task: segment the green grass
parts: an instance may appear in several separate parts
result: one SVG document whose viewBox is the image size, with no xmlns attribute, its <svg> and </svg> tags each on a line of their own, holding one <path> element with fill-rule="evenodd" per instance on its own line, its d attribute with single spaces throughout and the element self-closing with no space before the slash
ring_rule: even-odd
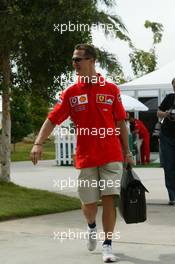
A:
<svg viewBox="0 0 175 264">
<path fill-rule="evenodd" d="M 10 183 L 0 182 L 0 221 L 5 220 L 41 215 L 55 213 L 63 212 L 71 210 L 80 209 L 80 203 L 79 199 L 47 191 L 40 190 L 23 187 Z"/>
<path fill-rule="evenodd" d="M 150 163 L 146 165 L 141 165 L 139 164 L 133 167 L 136 168 L 160 168 L 160 163 Z"/>
<path fill-rule="evenodd" d="M 32 148 L 33 144 L 32 143 L 28 143 L 18 142 L 20 143 L 16 143 L 16 149 L 14 153 L 13 148 L 13 144 L 12 147 L 11 160 L 14 161 L 25 161 L 30 160 L 30 152 Z M 55 159 L 55 146 L 54 142 L 49 140 L 50 141 L 46 141 L 46 142 L 43 146 L 43 152 L 42 159 L 44 160 Z"/>
</svg>

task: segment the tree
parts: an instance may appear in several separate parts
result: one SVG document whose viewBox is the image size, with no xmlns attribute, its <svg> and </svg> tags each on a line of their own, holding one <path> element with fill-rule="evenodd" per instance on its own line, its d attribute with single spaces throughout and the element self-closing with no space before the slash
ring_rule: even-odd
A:
<svg viewBox="0 0 175 264">
<path fill-rule="evenodd" d="M 32 121 L 30 111 L 28 96 L 26 94 L 22 94 L 21 90 L 18 88 L 17 88 L 13 90 L 12 94 L 11 103 L 10 102 L 11 108 L 11 128 L 12 126 L 11 135 L 11 141 L 14 145 L 14 152 L 15 150 L 15 144 L 20 141 L 26 136 L 31 133 L 32 133 L 33 129 L 32 125 Z"/>
<path fill-rule="evenodd" d="M 144 25 L 146 29 L 147 28 L 150 28 L 153 34 L 153 46 L 156 46 L 154 45 L 160 43 L 162 39 L 163 25 L 160 23 L 155 22 L 151 22 L 148 20 L 146 20 Z"/>
<path fill-rule="evenodd" d="M 11 81 L 11 53 L 15 51 L 17 42 L 17 36 L 19 31 L 18 24 L 16 25 L 15 21 L 18 22 L 11 13 L 10 6 L 8 6 L 8 2 L 5 0 L 1 0 L 0 11 L 0 36 L 1 34 L 0 43 L 0 79 L 1 81 L 0 86 L 2 93 L 2 136 L 1 143 L 2 141 L 1 148 L 1 171 L 0 180 L 6 181 L 10 181 L 10 161 L 11 145 L 10 147 L 11 139 L 11 129 L 10 106 L 10 97 L 12 84 Z"/>
<path fill-rule="evenodd" d="M 48 113 L 48 102 L 41 97 L 36 95 L 32 95 L 32 98 L 30 98 L 30 108 L 31 120 L 33 131 L 35 135 L 39 132 L 38 131 L 43 123 L 43 121 L 47 115 Z"/>
<path fill-rule="evenodd" d="M 108 24 L 110 23 L 113 27 L 112 31 L 105 29 L 104 32 L 129 42 L 129 38 L 122 32 L 126 32 L 125 28 L 117 16 L 111 16 L 102 11 L 98 11 L 96 6 L 97 1 L 83 0 L 85 1 L 59 1 L 59 6 L 56 1 L 49 1 L 49 7 L 48 5 L 48 1 L 36 1 L 35 5 L 20 5 L 21 13 L 28 11 L 28 22 L 25 26 L 24 30 L 23 43 L 21 47 L 20 54 L 16 57 L 16 61 L 18 68 L 18 76 L 23 83 L 23 85 L 33 92 L 37 91 L 42 96 L 47 100 L 55 97 L 55 93 L 60 83 L 53 83 L 53 77 L 62 74 L 66 74 L 67 71 L 72 71 L 72 66 L 70 62 L 74 45 L 81 42 L 92 42 L 91 32 L 87 27 L 93 25 Z M 64 25 L 73 24 L 76 26 L 82 24 L 86 25 L 85 31 L 65 31 L 61 34 L 57 29 L 57 25 Z M 102 64 L 109 69 L 111 63 L 110 58 L 111 54 L 101 51 L 101 54 L 106 55 L 102 58 L 108 58 L 108 60 L 103 60 Z M 113 69 L 119 65 L 115 57 L 112 58 Z M 105 1 L 109 5 L 114 1 Z M 29 77 L 30 75 L 31 82 L 29 82 Z M 62 15 L 64 12 L 64 18 Z"/>
<path fill-rule="evenodd" d="M 154 50 L 150 50 L 149 52 L 142 50 L 135 49 L 132 53 L 129 54 L 130 58 L 130 60 L 133 72 L 136 77 L 141 77 L 141 76 L 153 71 L 154 71 L 157 63 L 156 60 L 156 56 Z"/>
<path fill-rule="evenodd" d="M 72 66 L 69 59 L 71 57 L 74 45 L 81 42 L 92 42 L 91 29 L 80 31 L 66 31 L 61 34 L 55 30 L 54 24 L 59 25 L 63 24 L 68 25 L 70 21 L 76 25 L 83 23 L 89 25 L 90 27 L 94 24 L 99 25 L 103 23 L 112 25 L 112 30 L 104 29 L 104 34 L 112 34 L 116 37 L 126 41 L 131 45 L 130 39 L 126 36 L 126 30 L 123 24 L 119 18 L 97 9 L 97 0 L 92 0 L 76 1 L 72 0 L 68 1 L 58 0 L 40 0 L 36 1 L 32 0 L 1 0 L 0 12 L 0 86 L 2 90 L 3 106 L 2 139 L 2 157 L 1 161 L 2 167 L 1 180 L 10 181 L 10 144 L 11 140 L 10 129 L 10 103 L 11 89 L 16 86 L 23 87 L 23 91 L 27 91 L 31 96 L 32 100 L 37 97 L 47 105 L 54 97 L 59 88 L 60 83 L 54 83 L 53 79 L 55 75 L 59 76 L 68 71 L 72 71 Z M 108 6 L 112 6 L 114 1 L 104 0 L 103 2 Z M 12 75 L 12 69 L 15 62 L 17 73 Z M 118 65 L 117 60 L 112 59 L 113 68 Z M 108 65 L 110 58 L 106 64 Z"/>
<path fill-rule="evenodd" d="M 162 38 L 163 26 L 162 24 L 154 22 L 149 22 L 151 21 L 146 20 L 144 26 L 146 27 L 144 28 L 149 28 L 152 30 L 153 36 L 153 42 L 152 46 L 149 51 L 147 51 L 136 49 L 134 46 L 132 53 L 129 54 L 130 58 L 131 65 L 135 76 L 139 77 L 150 72 L 154 71 L 156 68 L 157 63 L 156 48 L 156 44 L 160 43 Z"/>
</svg>

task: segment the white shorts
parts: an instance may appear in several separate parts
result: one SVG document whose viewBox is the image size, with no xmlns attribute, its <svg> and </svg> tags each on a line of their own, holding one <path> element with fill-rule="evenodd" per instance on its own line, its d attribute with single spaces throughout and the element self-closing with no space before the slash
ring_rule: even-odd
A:
<svg viewBox="0 0 175 264">
<path fill-rule="evenodd" d="M 122 162 L 111 162 L 104 165 L 96 167 L 90 168 L 84 168 L 80 170 L 80 173 L 78 179 L 78 191 L 80 199 L 83 204 L 88 204 L 96 202 L 98 202 L 102 196 L 107 195 L 116 195 L 120 193 L 120 183 L 122 175 L 123 169 L 123 167 Z"/>
</svg>

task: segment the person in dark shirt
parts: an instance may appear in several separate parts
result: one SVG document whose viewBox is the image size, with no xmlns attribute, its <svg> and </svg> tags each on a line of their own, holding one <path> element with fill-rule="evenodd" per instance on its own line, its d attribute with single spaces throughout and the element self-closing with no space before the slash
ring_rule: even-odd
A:
<svg viewBox="0 0 175 264">
<path fill-rule="evenodd" d="M 175 205 L 175 78 L 173 78 L 172 83 L 174 93 L 168 94 L 164 99 L 160 105 L 158 110 L 157 113 L 158 118 L 162 118 L 163 122 L 161 126 L 160 137 L 160 146 L 162 155 L 164 172 L 165 174 L 165 182 L 169 197 L 169 205 Z"/>
</svg>

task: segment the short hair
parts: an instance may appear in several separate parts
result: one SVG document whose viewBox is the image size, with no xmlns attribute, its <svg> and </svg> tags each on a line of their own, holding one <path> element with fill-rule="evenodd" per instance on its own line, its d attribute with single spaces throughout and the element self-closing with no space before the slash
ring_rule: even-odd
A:
<svg viewBox="0 0 175 264">
<path fill-rule="evenodd" d="M 87 44 L 78 44 L 75 46 L 75 50 L 83 50 L 85 51 L 85 55 L 89 57 L 90 58 L 94 58 L 92 59 L 96 60 L 97 56 L 95 47 L 93 45 Z"/>
<path fill-rule="evenodd" d="M 175 76 L 172 80 L 172 86 L 175 81 Z"/>
</svg>

